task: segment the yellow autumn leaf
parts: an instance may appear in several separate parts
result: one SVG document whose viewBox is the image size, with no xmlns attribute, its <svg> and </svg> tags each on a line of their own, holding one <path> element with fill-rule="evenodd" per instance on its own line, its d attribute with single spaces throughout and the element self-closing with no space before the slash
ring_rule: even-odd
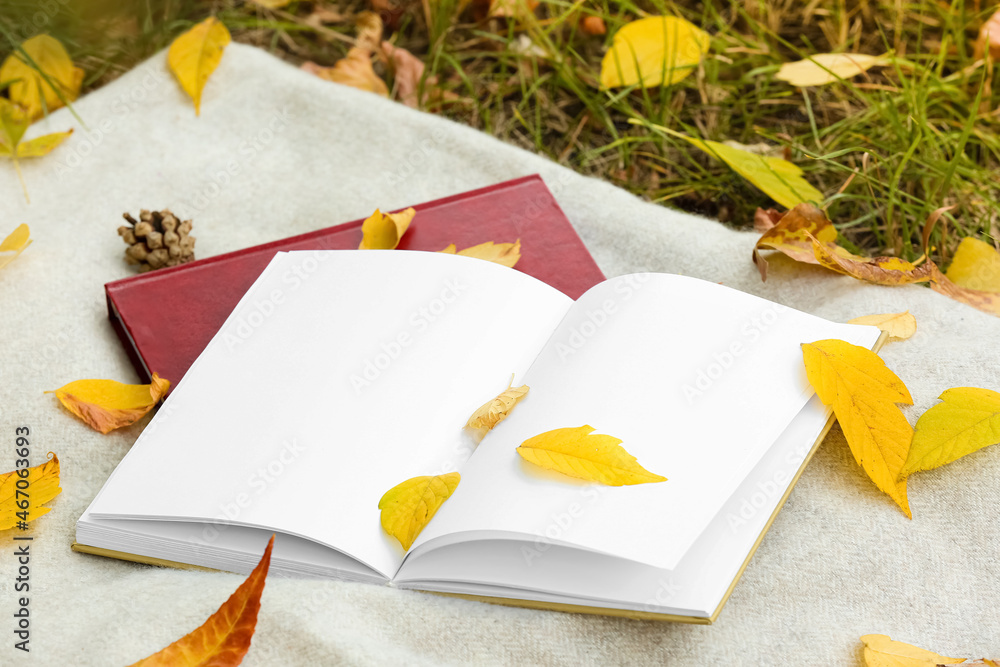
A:
<svg viewBox="0 0 1000 667">
<path fill-rule="evenodd" d="M 60 402 L 75 415 L 94 429 L 106 434 L 112 430 L 132 424 L 151 410 L 167 392 L 171 383 L 154 373 L 150 385 L 130 385 L 111 380 L 81 380 L 70 383 L 54 391 Z"/>
<path fill-rule="evenodd" d="M 939 398 L 942 402 L 930 408 L 918 419 L 911 447 L 902 474 L 908 475 L 918 471 L 929 470 L 946 464 L 985 447 L 1000 443 L 1000 393 L 986 389 L 967 387 L 947 389 Z"/>
<path fill-rule="evenodd" d="M 0 243 L 0 268 L 2 268 L 15 259 L 32 242 L 30 238 L 30 231 L 27 224 L 21 224 Z"/>
<path fill-rule="evenodd" d="M 912 518 L 906 494 L 906 479 L 899 480 L 911 445 L 913 430 L 896 404 L 912 404 L 912 399 L 905 385 L 872 350 L 839 340 L 822 340 L 802 345 L 804 361 L 808 380 L 823 403 L 832 407 L 854 457 L 877 487 L 896 501 L 908 517 Z"/>
<path fill-rule="evenodd" d="M 489 431 L 506 418 L 513 409 L 527 394 L 530 388 L 526 385 L 522 385 L 516 388 L 512 387 L 513 375 L 508 388 L 476 410 L 468 420 L 467 427 L 484 431 Z"/>
<path fill-rule="evenodd" d="M 935 667 L 939 665 L 948 665 L 962 662 L 962 658 L 949 658 L 902 642 L 891 640 L 887 635 L 866 635 L 860 638 L 864 645 L 864 659 L 867 667 Z"/>
<path fill-rule="evenodd" d="M 389 90 L 385 83 L 374 71 L 371 60 L 371 52 L 367 49 L 359 47 L 352 47 L 344 58 L 340 59 L 331 67 L 323 67 L 311 62 L 302 63 L 301 69 L 329 81 L 377 94 L 385 97 L 389 97 Z"/>
<path fill-rule="evenodd" d="M 24 108 L 29 118 L 34 119 L 63 106 L 65 102 L 72 102 L 78 97 L 84 73 L 82 69 L 75 67 L 63 45 L 56 39 L 46 34 L 40 34 L 24 42 L 21 46 L 22 51 L 13 51 L 0 66 L 0 81 L 14 81 L 9 88 L 9 99 Z"/>
<path fill-rule="evenodd" d="M 600 80 L 602 88 L 610 88 L 637 85 L 644 87 L 674 84 L 691 74 L 709 48 L 710 38 L 708 34 L 684 19 L 672 16 L 655 16 L 642 19 L 626 24 L 614 35 L 610 49 L 606 53 L 601 63 Z"/>
<path fill-rule="evenodd" d="M 221 60 L 225 47 L 231 42 L 231 36 L 226 26 L 214 17 L 209 17 L 176 38 L 170 46 L 167 57 L 169 67 L 186 93 L 192 98 L 196 111 L 196 115 L 200 115 L 200 106 L 202 93 L 208 79 Z"/>
<path fill-rule="evenodd" d="M 813 237 L 813 251 L 820 265 L 836 272 L 845 274 L 863 281 L 880 285 L 899 285 L 931 281 L 936 267 L 933 262 L 925 261 L 921 266 L 897 257 L 880 257 L 868 258 L 854 255 L 839 247 L 833 248 Z"/>
<path fill-rule="evenodd" d="M 379 502 L 378 507 L 381 511 L 381 525 L 386 532 L 400 542 L 404 550 L 408 550 L 421 531 L 431 520 L 440 507 L 452 494 L 460 483 L 460 475 L 457 471 L 443 475 L 415 477 L 400 483 L 385 493 Z"/>
<path fill-rule="evenodd" d="M 977 290 L 993 292 L 1000 292 L 1000 253 L 991 245 L 970 236 L 962 239 L 956 251 L 951 264 L 945 274 L 949 280 L 960 286 Z"/>
<path fill-rule="evenodd" d="M 609 435 L 593 434 L 594 428 L 588 425 L 579 427 L 555 429 L 538 435 L 524 441 L 516 450 L 523 459 L 548 470 L 552 470 L 569 476 L 613 486 L 631 485 L 645 483 L 664 482 L 666 478 L 646 470 L 638 463 L 637 459 L 620 446 L 621 440 Z"/>
<path fill-rule="evenodd" d="M 516 265 L 521 256 L 520 249 L 520 239 L 513 243 L 502 243 L 496 244 L 490 241 L 467 248 L 456 253 L 456 246 L 452 244 L 438 252 L 473 257 L 490 261 L 512 268 Z"/>
<path fill-rule="evenodd" d="M 1000 317 L 1000 292 L 975 289 L 968 287 L 964 287 L 953 282 L 932 263 L 928 261 L 930 268 L 930 287 L 934 291 L 966 304 L 970 305 L 984 312 Z"/>
<path fill-rule="evenodd" d="M 72 134 L 73 130 L 41 136 L 23 143 L 22 138 L 30 123 L 30 119 L 22 108 L 5 98 L 0 97 L 0 156 L 11 159 L 21 183 L 26 200 L 30 203 L 30 199 L 20 166 L 19 159 L 27 157 L 41 157 L 52 150 Z"/>
<path fill-rule="evenodd" d="M 41 157 L 49 153 L 73 133 L 72 128 L 68 131 L 48 134 L 26 141 L 21 142 L 17 147 L 17 158 Z"/>
<path fill-rule="evenodd" d="M 411 207 L 396 213 L 382 214 L 378 209 L 362 223 L 362 231 L 363 237 L 358 249 L 395 249 L 414 218 L 416 211 Z"/>
<path fill-rule="evenodd" d="M 238 588 L 202 625 L 162 650 L 135 663 L 130 667 L 235 667 L 241 664 L 249 648 L 255 631 L 262 595 L 270 565 L 274 539 L 272 535 L 258 564 Z"/>
<path fill-rule="evenodd" d="M 891 340 L 900 341 L 908 339 L 915 334 L 917 327 L 915 317 L 908 311 L 901 313 L 880 314 L 864 316 L 848 320 L 849 324 L 867 325 L 876 326 L 881 330 L 888 333 Z"/>
<path fill-rule="evenodd" d="M 51 458 L 43 464 L 28 468 L 22 468 L 0 475 L 0 531 L 7 530 L 16 526 L 21 521 L 27 523 L 49 512 L 52 508 L 40 506 L 51 500 L 61 492 L 60 483 L 60 466 L 58 458 L 55 454 L 51 454 Z M 15 445 L 18 445 L 19 438 L 15 438 Z"/>
<path fill-rule="evenodd" d="M 838 235 L 837 231 L 824 212 L 813 204 L 808 202 L 799 204 L 782 215 L 772 209 L 765 211 L 759 207 L 755 216 L 755 227 L 763 232 L 755 245 L 752 258 L 760 273 L 762 280 L 766 281 L 768 264 L 760 250 L 765 249 L 777 250 L 799 262 L 818 264 L 814 251 L 810 234 L 835 253 L 848 253 L 834 243 Z"/>
<path fill-rule="evenodd" d="M 886 57 L 861 54 L 839 54 L 824 53 L 811 56 L 804 60 L 783 64 L 774 77 L 798 87 L 818 86 L 853 77 L 866 71 L 872 67 L 886 65 L 890 62 Z"/>
</svg>

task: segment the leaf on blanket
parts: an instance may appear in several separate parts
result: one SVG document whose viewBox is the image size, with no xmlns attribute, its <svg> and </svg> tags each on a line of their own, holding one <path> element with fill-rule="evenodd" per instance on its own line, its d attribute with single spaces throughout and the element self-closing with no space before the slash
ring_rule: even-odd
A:
<svg viewBox="0 0 1000 667">
<path fill-rule="evenodd" d="M 526 385 L 522 385 L 516 388 L 512 387 L 513 374 L 508 388 L 476 410 L 468 420 L 467 427 L 485 432 L 490 430 L 506 418 L 513 409 L 527 394 L 530 388 Z"/>
<path fill-rule="evenodd" d="M 604 55 L 601 66 L 600 81 L 602 89 L 638 85 L 645 87 L 668 85 L 681 81 L 692 73 L 709 49 L 710 35 L 682 18 L 671 16 L 653 16 L 634 21 L 625 25 L 615 33 L 610 49 Z"/>
<path fill-rule="evenodd" d="M 456 246 L 452 244 L 438 252 L 450 254 L 455 254 L 487 260 L 512 268 L 516 265 L 520 258 L 520 239 L 513 243 L 502 243 L 496 244 L 490 241 L 456 252 Z"/>
<path fill-rule="evenodd" d="M 323 67 L 311 62 L 306 62 L 301 65 L 301 69 L 328 81 L 353 87 L 386 97 L 390 94 L 385 83 L 375 72 L 372 66 L 370 51 L 364 48 L 352 47 L 345 58 L 339 60 L 331 67 Z"/>
<path fill-rule="evenodd" d="M 362 231 L 363 237 L 358 249 L 395 249 L 414 218 L 416 211 L 411 207 L 396 213 L 382 214 L 378 209 L 362 223 Z"/>
<path fill-rule="evenodd" d="M 29 119 L 36 119 L 77 99 L 85 72 L 74 65 L 62 43 L 47 34 L 41 34 L 27 40 L 6 58 L 0 66 L 0 82 L 12 82 L 9 89 L 9 100 L 24 109 Z"/>
<path fill-rule="evenodd" d="M 269 568 L 274 539 L 272 535 L 257 566 L 231 596 L 198 628 L 157 653 L 135 663 L 131 667 L 234 667 L 241 664 L 249 648 L 255 631 L 261 598 Z"/>
<path fill-rule="evenodd" d="M 11 529 L 21 521 L 28 523 L 49 512 L 52 508 L 40 506 L 50 501 L 61 492 L 60 483 L 60 466 L 58 458 L 55 454 L 50 453 L 51 458 L 43 464 L 32 467 L 20 467 L 13 471 L 0 475 L 0 531 Z M 17 450 L 26 446 L 22 441 L 23 435 L 15 439 L 15 454 L 20 455 Z"/>
<path fill-rule="evenodd" d="M 886 65 L 891 62 L 885 57 L 851 53 L 841 53 L 837 54 L 821 53 L 799 61 L 782 64 L 774 78 L 798 87 L 818 86 L 853 77 L 866 71 L 872 67 Z"/>
<path fill-rule="evenodd" d="M 867 667 L 935 667 L 939 665 L 950 665 L 962 663 L 962 659 L 946 657 L 902 642 L 891 640 L 887 635 L 866 635 L 860 638 L 864 645 L 864 659 Z M 970 663 L 983 665 L 987 663 Z"/>
<path fill-rule="evenodd" d="M 0 268 L 2 268 L 12 261 L 31 244 L 30 231 L 27 224 L 21 224 L 0 243 Z"/>
<path fill-rule="evenodd" d="M 151 384 L 130 385 L 111 380 L 81 380 L 70 383 L 53 392 L 64 406 L 93 429 L 105 434 L 115 429 L 132 424 L 151 410 L 168 391 L 170 382 L 153 373 Z"/>
<path fill-rule="evenodd" d="M 642 467 L 633 456 L 620 446 L 621 440 L 612 436 L 592 433 L 595 429 L 587 424 L 580 427 L 555 429 L 525 440 L 516 450 L 524 460 L 548 470 L 552 470 L 569 476 L 613 486 L 629 485 L 668 481 L 665 477 L 650 472 Z"/>
<path fill-rule="evenodd" d="M 950 266 L 945 274 L 949 280 L 961 287 L 990 292 L 1000 292 L 1000 253 L 991 245 L 972 237 L 967 237 L 962 239 L 956 251 Z"/>
<path fill-rule="evenodd" d="M 815 256 L 811 235 L 827 246 L 831 252 L 850 254 L 834 243 L 837 237 L 837 231 L 822 210 L 810 203 L 800 203 L 782 215 L 771 209 L 765 210 L 758 208 L 755 217 L 755 229 L 763 232 L 754 247 L 752 258 L 760 273 L 763 281 L 767 278 L 767 261 L 760 252 L 763 248 L 777 250 L 799 262 L 818 264 L 819 260 Z"/>
<path fill-rule="evenodd" d="M 50 152 L 72 134 L 73 130 L 45 135 L 25 142 L 21 141 L 30 123 L 30 119 L 24 110 L 7 99 L 0 97 L 0 157 L 8 158 L 12 160 L 20 180 L 26 201 L 30 202 L 30 197 L 20 169 L 19 159 L 26 158 L 41 157 Z"/>
<path fill-rule="evenodd" d="M 196 111 L 196 115 L 200 115 L 200 104 L 203 91 L 207 81 L 220 62 L 225 48 L 231 42 L 231 36 L 226 26 L 214 17 L 209 17 L 176 38 L 170 46 L 167 57 L 169 67 L 186 93 L 192 98 Z"/>
<path fill-rule="evenodd" d="M 890 340 L 895 341 L 906 340 L 914 335 L 917 328 L 916 319 L 908 311 L 901 313 L 880 314 L 863 316 L 849 320 L 849 324 L 867 325 L 876 326 L 881 330 L 889 334 Z"/>
<path fill-rule="evenodd" d="M 912 399 L 905 385 L 872 350 L 839 340 L 822 340 L 802 345 L 805 366 L 808 380 L 823 403 L 832 407 L 854 457 L 875 485 L 899 504 L 908 517 L 912 518 L 906 494 L 906 478 L 900 478 L 913 439 L 913 430 L 896 404 L 912 404 Z"/>
<path fill-rule="evenodd" d="M 947 389 L 939 398 L 942 402 L 930 408 L 918 419 L 911 447 L 902 474 L 908 475 L 918 471 L 929 470 L 946 464 L 985 447 L 1000 443 L 1000 393 L 987 389 L 968 387 Z"/>
<path fill-rule="evenodd" d="M 1000 293 L 991 291 L 979 290 L 961 286 L 953 282 L 932 263 L 928 262 L 931 266 L 930 273 L 930 285 L 932 290 L 985 312 L 1000 317 Z"/>
<path fill-rule="evenodd" d="M 402 482 L 385 493 L 379 502 L 378 507 L 381 511 L 381 524 L 386 533 L 397 539 L 405 550 L 408 550 L 418 535 L 431 520 L 440 507 L 453 494 L 461 479 L 458 471 L 442 475 L 415 477 Z"/>
<path fill-rule="evenodd" d="M 936 268 L 933 262 L 927 261 L 920 265 L 895 257 L 883 257 L 867 258 L 851 254 L 840 248 L 832 249 L 825 243 L 812 236 L 813 251 L 820 265 L 832 270 L 870 283 L 889 286 L 900 285 L 930 281 Z"/>
</svg>

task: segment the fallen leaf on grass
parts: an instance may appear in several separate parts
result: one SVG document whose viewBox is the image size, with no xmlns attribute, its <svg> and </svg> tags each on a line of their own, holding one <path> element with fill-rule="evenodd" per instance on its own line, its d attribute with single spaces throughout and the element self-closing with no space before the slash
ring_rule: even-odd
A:
<svg viewBox="0 0 1000 667">
<path fill-rule="evenodd" d="M 416 212 L 414 208 L 411 207 L 396 213 L 382 214 L 378 209 L 362 223 L 362 231 L 363 237 L 358 249 L 395 249 L 409 226 Z"/>
<path fill-rule="evenodd" d="M 73 130 L 45 135 L 23 142 L 21 141 L 30 123 L 30 119 L 22 109 L 5 98 L 0 98 L 0 157 L 5 157 L 12 160 L 22 186 L 26 201 L 30 203 L 30 199 L 20 166 L 19 159 L 45 156 L 72 134 Z"/>
<path fill-rule="evenodd" d="M 130 385 L 111 380 L 81 380 L 70 383 L 53 392 L 64 406 L 93 429 L 105 434 L 115 429 L 132 424 L 149 412 L 169 390 L 170 382 L 153 373 L 151 384 Z"/>
<path fill-rule="evenodd" d="M 878 488 L 887 494 L 912 518 L 906 494 L 906 479 L 900 477 L 910 449 L 913 431 L 896 403 L 912 404 L 912 399 L 905 385 L 872 350 L 839 340 L 823 340 L 801 345 L 808 381 L 824 404 L 832 407 L 855 459 Z"/>
<path fill-rule="evenodd" d="M 602 88 L 610 88 L 637 85 L 644 87 L 673 84 L 682 80 L 691 74 L 709 49 L 710 38 L 708 34 L 684 19 L 672 16 L 646 17 L 627 24 L 615 33 L 611 46 L 601 62 L 600 81 Z"/>
<path fill-rule="evenodd" d="M 569 476 L 613 486 L 629 485 L 668 481 L 665 477 L 652 473 L 642 467 L 633 456 L 620 446 L 621 440 L 609 435 L 593 434 L 594 427 L 586 425 L 581 427 L 555 429 L 530 438 L 517 447 L 517 451 L 524 460 L 548 470 L 552 470 Z"/>
<path fill-rule="evenodd" d="M 498 18 L 507 18 L 522 21 L 528 20 L 534 16 L 534 12 L 540 3 L 539 0 L 490 0 L 488 16 Z"/>
<path fill-rule="evenodd" d="M 61 492 L 60 483 L 60 464 L 57 456 L 50 453 L 51 458 L 43 464 L 28 468 L 23 467 L 13 471 L 0 475 L 0 532 L 14 527 L 21 521 L 28 523 L 49 512 L 52 508 L 40 506 L 51 500 Z"/>
<path fill-rule="evenodd" d="M 456 252 L 456 246 L 452 244 L 438 252 L 450 254 L 455 254 L 487 260 L 512 268 L 516 265 L 521 256 L 520 249 L 520 239 L 513 243 L 502 243 L 496 244 L 490 241 Z"/>
<path fill-rule="evenodd" d="M 515 388 L 512 387 L 513 375 L 508 388 L 476 410 L 469 419 L 466 426 L 470 428 L 482 431 L 489 431 L 506 418 L 513 409 L 528 393 L 529 388 L 526 384 Z"/>
<path fill-rule="evenodd" d="M 860 638 L 864 645 L 864 657 L 867 667 L 935 667 L 939 665 L 950 665 L 963 662 L 961 658 L 949 658 L 902 642 L 891 640 L 887 635 L 866 635 Z"/>
<path fill-rule="evenodd" d="M 945 275 L 951 281 L 957 285 L 971 289 L 992 292 L 1000 292 L 1000 255 L 992 245 L 971 237 L 965 237 L 960 243 Z"/>
<path fill-rule="evenodd" d="M 345 58 L 339 60 L 331 67 L 323 67 L 308 61 L 301 65 L 301 69 L 328 81 L 349 86 L 386 97 L 390 94 L 385 83 L 375 72 L 372 65 L 370 52 L 366 49 L 357 47 L 352 47 Z"/>
<path fill-rule="evenodd" d="M 24 53 L 13 51 L 0 66 L 0 82 L 12 82 L 9 89 L 9 101 L 22 107 L 30 119 L 35 119 L 77 99 L 84 74 L 82 69 L 75 67 L 63 45 L 56 39 L 46 34 L 40 34 L 25 41 L 21 46 Z"/>
<path fill-rule="evenodd" d="M 755 228 L 763 233 L 755 245 L 752 258 L 760 273 L 762 280 L 767 280 L 767 261 L 759 250 L 766 249 L 777 250 L 797 261 L 806 263 L 819 264 L 813 249 L 813 242 L 810 235 L 828 247 L 831 252 L 851 255 L 847 251 L 835 245 L 837 231 L 822 210 L 810 203 L 801 203 L 782 215 L 771 209 L 766 211 L 758 208 L 755 217 Z"/>
<path fill-rule="evenodd" d="M 594 15 L 589 15 L 582 17 L 579 23 L 581 31 L 588 35 L 595 36 L 600 36 L 606 34 L 607 30 L 606 24 L 602 17 Z"/>
<path fill-rule="evenodd" d="M 381 46 L 388 60 L 393 72 L 393 78 L 399 99 L 404 104 L 412 108 L 419 108 L 419 96 L 420 82 L 425 70 L 425 66 L 423 62 L 407 50 L 385 41 Z M 427 80 L 428 85 L 435 82 Z"/>
<path fill-rule="evenodd" d="M 883 257 L 867 258 L 851 254 L 839 247 L 833 248 L 812 236 L 813 251 L 820 265 L 832 270 L 870 283 L 889 286 L 900 285 L 930 281 L 937 267 L 929 260 L 920 266 L 897 257 Z"/>
<path fill-rule="evenodd" d="M 383 40 L 384 26 L 381 16 L 375 12 L 366 10 L 359 13 L 355 18 L 356 46 L 365 50 L 370 54 L 378 50 Z"/>
<path fill-rule="evenodd" d="M 243 583 L 236 590 L 203 625 L 157 653 L 135 663 L 130 667 L 234 667 L 240 664 L 248 651 L 255 631 L 261 598 L 269 568 L 274 541 L 273 534 L 258 564 Z"/>
<path fill-rule="evenodd" d="M 848 324 L 869 325 L 876 326 L 881 330 L 889 334 L 890 340 L 897 341 L 906 340 L 916 333 L 917 324 L 913 315 L 907 311 L 902 313 L 880 314 L 864 316 L 848 320 Z"/>
<path fill-rule="evenodd" d="M 977 60 L 984 57 L 987 51 L 989 52 L 995 61 L 1000 59 L 1000 10 L 998 10 L 981 26 L 974 50 L 974 56 Z"/>
<path fill-rule="evenodd" d="M 12 261 L 31 244 L 30 231 L 27 224 L 21 224 L 0 243 L 0 268 L 2 268 Z"/>
<path fill-rule="evenodd" d="M 202 93 L 208 79 L 221 60 L 225 47 L 232 41 L 227 27 L 214 17 L 209 17 L 175 39 L 170 46 L 167 57 L 169 66 L 184 90 L 192 98 L 196 111 L 196 115 L 200 115 L 200 105 Z"/>
<path fill-rule="evenodd" d="M 902 472 L 905 475 L 942 466 L 985 447 L 1000 443 L 1000 393 L 986 389 L 967 387 L 947 389 L 939 398 L 942 402 L 928 409 L 917 421 L 912 444 Z"/>
<path fill-rule="evenodd" d="M 404 550 L 408 550 L 421 531 L 430 521 L 441 506 L 452 494 L 460 483 L 460 475 L 457 471 L 443 475 L 415 477 L 401 483 L 386 492 L 380 500 L 378 506 L 381 511 L 381 525 L 386 532 L 400 542 Z"/>
<path fill-rule="evenodd" d="M 774 77 L 798 87 L 818 86 L 853 77 L 866 71 L 872 67 L 887 65 L 890 61 L 883 56 L 875 56 L 863 54 L 839 54 L 824 53 L 811 56 L 804 60 L 783 64 Z"/>
<path fill-rule="evenodd" d="M 284 7 L 288 5 L 293 0 L 250 0 L 255 4 L 270 9 L 276 9 Z"/>
</svg>

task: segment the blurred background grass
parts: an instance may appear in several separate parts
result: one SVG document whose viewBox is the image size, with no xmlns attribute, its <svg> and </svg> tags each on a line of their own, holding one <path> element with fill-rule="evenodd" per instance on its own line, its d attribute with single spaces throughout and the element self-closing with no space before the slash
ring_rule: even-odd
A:
<svg viewBox="0 0 1000 667">
<path fill-rule="evenodd" d="M 717 218 L 735 226 L 750 226 L 755 209 L 775 203 L 725 166 L 682 141 L 628 121 L 642 119 L 706 139 L 729 141 L 790 159 L 804 169 L 806 178 L 825 194 L 828 213 L 848 243 L 869 253 L 915 258 L 921 254 L 920 234 L 926 217 L 940 206 L 955 205 L 934 230 L 934 258 L 945 265 L 959 239 L 972 234 L 996 245 L 1000 242 L 1000 79 L 992 63 L 976 59 L 973 44 L 981 24 L 998 8 L 992 3 L 922 0 L 751 0 L 688 2 L 585 0 L 545 0 L 533 11 L 518 11 L 520 19 L 491 17 L 489 0 L 345 0 L 341 2 L 294 2 L 274 10 L 243 0 L 5 0 L 0 7 L 0 56 L 6 56 L 15 44 L 43 31 L 60 39 L 85 73 L 84 91 L 102 86 L 167 45 L 175 36 L 211 14 L 220 18 L 238 41 L 258 45 L 287 60 L 333 65 L 353 43 L 358 15 L 371 10 L 382 16 L 384 37 L 425 61 L 424 108 L 477 128 L 587 174 L 608 180 L 652 201 Z M 630 21 L 659 13 L 683 16 L 712 35 L 711 51 L 693 76 L 667 88 L 601 91 L 597 84 L 601 59 L 617 28 Z M 822 52 L 891 53 L 895 62 L 846 82 L 800 90 L 772 77 L 782 63 Z M 587 16 L 602 19 L 606 34 L 582 29 Z M 392 72 L 378 62 L 375 69 L 391 83 Z M 442 103 L 439 88 L 452 94 Z"/>
</svg>

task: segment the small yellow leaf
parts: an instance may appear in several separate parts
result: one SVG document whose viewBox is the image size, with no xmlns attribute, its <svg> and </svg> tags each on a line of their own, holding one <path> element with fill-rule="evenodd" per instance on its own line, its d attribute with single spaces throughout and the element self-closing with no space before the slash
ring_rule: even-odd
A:
<svg viewBox="0 0 1000 667">
<path fill-rule="evenodd" d="M 818 86 L 853 77 L 866 71 L 872 67 L 887 65 L 890 61 L 883 56 L 875 56 L 863 54 L 839 54 L 823 53 L 811 56 L 804 60 L 783 64 L 775 76 L 779 80 L 785 81 L 796 87 Z"/>
<path fill-rule="evenodd" d="M 0 531 L 7 530 L 16 526 L 19 521 L 29 522 L 49 512 L 51 508 L 40 506 L 51 500 L 61 492 L 60 483 L 60 465 L 57 456 L 51 453 L 51 458 L 43 464 L 28 468 L 22 468 L 0 475 Z M 26 503 L 23 507 L 17 503 Z M 20 480 L 27 480 L 19 485 Z"/>
<path fill-rule="evenodd" d="M 526 384 L 513 389 L 509 384 L 507 389 L 477 409 L 468 420 L 467 427 L 484 431 L 489 431 L 506 418 L 512 409 L 528 394 L 529 388 Z"/>
<path fill-rule="evenodd" d="M 872 350 L 839 340 L 823 340 L 802 345 L 807 378 L 824 405 L 831 405 L 855 459 L 877 486 L 896 501 L 908 516 L 912 518 L 906 495 L 906 479 L 899 479 L 911 445 L 913 430 L 895 403 L 912 404 L 912 399 L 904 384 Z"/>
<path fill-rule="evenodd" d="M 684 19 L 672 16 L 655 16 L 642 19 L 626 24 L 614 35 L 611 46 L 601 62 L 600 83 L 603 88 L 610 88 L 637 85 L 644 87 L 674 84 L 691 74 L 709 48 L 710 38 L 708 34 Z"/>
<path fill-rule="evenodd" d="M 401 483 L 386 492 L 380 500 L 378 506 L 381 511 L 381 524 L 384 530 L 399 541 L 405 550 L 409 549 L 413 542 L 422 530 L 431 520 L 440 507 L 452 494 L 459 484 L 461 475 L 457 472 L 442 475 L 414 477 Z"/>
<path fill-rule="evenodd" d="M 18 144 L 17 149 L 17 157 L 21 158 L 40 157 L 46 155 L 59 145 L 74 132 L 71 128 L 69 131 L 47 134 Z"/>
<path fill-rule="evenodd" d="M 111 380 L 81 380 L 70 383 L 54 391 L 61 403 L 75 415 L 94 429 L 106 434 L 112 430 L 132 424 L 151 410 L 167 392 L 171 383 L 154 373 L 150 385 L 129 385 Z"/>
<path fill-rule="evenodd" d="M 883 257 L 867 258 L 851 254 L 841 249 L 837 250 L 813 237 L 813 251 L 820 265 L 836 272 L 845 274 L 860 280 L 874 284 L 892 286 L 930 281 L 937 267 L 929 261 L 919 266 L 897 257 Z"/>
<path fill-rule="evenodd" d="M 30 123 L 30 119 L 24 109 L 4 98 L 0 97 L 0 154 L 13 156 L 15 151 Z"/>
<path fill-rule="evenodd" d="M 221 61 L 224 49 L 232 41 L 227 27 L 214 17 L 209 17 L 176 38 L 172 43 L 168 52 L 168 64 L 184 91 L 192 98 L 196 111 L 196 115 L 200 115 L 200 105 L 202 93 L 209 77 Z"/>
<path fill-rule="evenodd" d="M 241 664 L 250 646 L 255 629 L 260 608 L 261 598 L 269 568 L 274 539 L 272 535 L 258 564 L 243 583 L 237 589 L 200 627 L 153 655 L 135 663 L 130 667 L 235 667 Z"/>
<path fill-rule="evenodd" d="M 496 244 L 490 241 L 458 251 L 457 254 L 491 261 L 513 269 L 520 258 L 520 239 L 514 243 L 502 243 Z M 450 254 L 456 254 L 456 248 L 455 244 L 451 244 L 439 252 Z"/>
<path fill-rule="evenodd" d="M 917 329 L 916 321 L 913 315 L 907 311 L 902 313 L 880 314 L 864 316 L 849 320 L 848 324 L 869 325 L 876 326 L 881 330 L 888 333 L 891 340 L 900 341 L 905 340 L 913 336 Z"/>
<path fill-rule="evenodd" d="M 955 253 L 953 260 L 946 273 L 947 278 L 959 286 L 977 290 L 992 292 L 1000 292 L 1000 255 L 992 245 L 971 237 L 967 237 L 962 239 Z"/>
<path fill-rule="evenodd" d="M 382 214 L 378 209 L 362 223 L 362 231 L 363 237 L 358 249 L 395 249 L 404 235 L 416 213 L 415 209 L 411 207 L 396 213 Z"/>
<path fill-rule="evenodd" d="M 779 217 L 773 209 L 766 211 L 758 209 L 755 218 L 755 227 L 763 232 L 754 247 L 753 260 L 759 271 L 763 281 L 767 276 L 767 261 L 759 250 L 766 249 L 777 250 L 799 262 L 818 264 L 812 245 L 811 235 L 829 248 L 832 252 L 849 254 L 834 243 L 837 237 L 837 231 L 822 210 L 810 203 L 801 203 Z"/>
<path fill-rule="evenodd" d="M 935 667 L 939 665 L 948 665 L 962 662 L 962 658 L 949 658 L 902 642 L 891 640 L 887 635 L 866 635 L 860 638 L 864 645 L 864 658 L 867 667 Z"/>
<path fill-rule="evenodd" d="M 552 470 L 569 476 L 613 486 L 631 485 L 667 481 L 665 477 L 647 471 L 638 463 L 637 459 L 620 446 L 621 440 L 612 436 L 592 433 L 593 427 L 586 425 L 581 427 L 556 429 L 535 436 L 523 442 L 517 449 L 522 458 L 545 469 Z"/>
<path fill-rule="evenodd" d="M 339 60 L 331 67 L 322 67 L 312 62 L 303 63 L 302 69 L 328 81 L 353 87 L 387 97 L 389 96 L 389 90 L 385 83 L 375 72 L 372 66 L 370 51 L 364 48 L 352 47 L 345 58 Z"/>
<path fill-rule="evenodd" d="M 30 231 L 27 224 L 21 224 L 0 243 L 0 268 L 5 266 L 16 258 L 32 242 L 30 238 Z"/>
<path fill-rule="evenodd" d="M 19 50 L 11 53 L 0 66 L 0 81 L 15 81 L 9 88 L 10 101 L 24 108 L 29 118 L 38 118 L 46 111 L 50 112 L 64 105 L 63 100 L 71 102 L 78 98 L 84 71 L 75 67 L 63 45 L 56 39 L 46 34 L 40 34 L 24 42 L 21 47 L 34 64 L 32 65 Z M 44 78 L 38 71 L 45 73 Z"/>
<path fill-rule="evenodd" d="M 902 473 L 908 475 L 918 471 L 929 470 L 946 464 L 985 447 L 1000 443 L 1000 393 L 986 389 L 967 387 L 947 389 L 939 397 L 942 402 L 930 408 L 918 419 L 911 448 Z"/>
</svg>

